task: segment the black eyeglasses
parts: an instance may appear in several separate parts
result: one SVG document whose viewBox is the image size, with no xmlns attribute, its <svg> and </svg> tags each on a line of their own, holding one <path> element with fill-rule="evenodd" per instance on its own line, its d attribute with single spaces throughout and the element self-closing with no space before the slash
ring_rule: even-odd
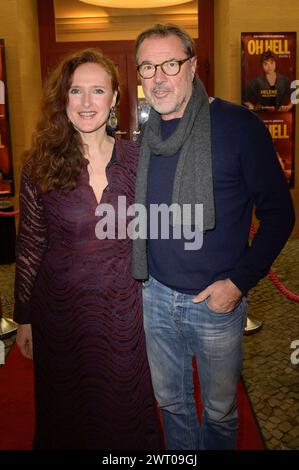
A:
<svg viewBox="0 0 299 470">
<path fill-rule="evenodd" d="M 191 57 L 180 60 L 174 60 L 176 59 L 164 61 L 163 63 L 154 65 L 154 64 L 148 62 L 144 62 L 137 66 L 137 70 L 140 76 L 145 79 L 149 79 L 155 76 L 158 67 L 161 67 L 161 69 L 165 74 L 169 76 L 173 76 L 177 75 L 180 71 L 183 64 L 187 61 L 191 59 Z"/>
</svg>

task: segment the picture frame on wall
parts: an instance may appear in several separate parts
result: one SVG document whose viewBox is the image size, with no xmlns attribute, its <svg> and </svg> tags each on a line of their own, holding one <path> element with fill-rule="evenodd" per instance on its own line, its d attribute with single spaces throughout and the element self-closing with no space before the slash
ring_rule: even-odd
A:
<svg viewBox="0 0 299 470">
<path fill-rule="evenodd" d="M 5 44 L 4 39 L 0 39 L 0 199 L 3 198 L 14 196 L 13 166 L 11 144 L 11 139 L 9 121 L 8 96 L 7 89 L 6 67 L 5 58 Z"/>
<path fill-rule="evenodd" d="M 254 112 L 261 118 L 271 134 L 276 154 L 290 187 L 294 187 L 295 173 L 295 107 L 291 97 L 293 90 L 292 84 L 296 79 L 296 32 L 246 32 L 241 34 L 241 56 L 242 103 Z"/>
</svg>

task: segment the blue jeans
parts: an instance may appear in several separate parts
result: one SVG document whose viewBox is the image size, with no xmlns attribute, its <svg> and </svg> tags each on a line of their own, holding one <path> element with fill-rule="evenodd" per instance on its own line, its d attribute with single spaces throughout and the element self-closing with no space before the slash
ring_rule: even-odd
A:
<svg viewBox="0 0 299 470">
<path fill-rule="evenodd" d="M 209 449 L 236 449 L 238 418 L 236 399 L 237 382 L 241 372 L 243 356 L 243 333 L 246 321 L 247 301 L 244 297 L 233 311 L 224 314 L 213 312 L 208 306 L 208 299 L 195 305 L 192 301 L 193 295 L 178 293 L 151 277 L 143 285 L 144 322 L 147 350 L 155 395 L 162 413 L 167 450 Z M 195 354 L 200 381 L 203 412 L 201 427 L 199 425 L 194 396 L 192 359 Z"/>
</svg>

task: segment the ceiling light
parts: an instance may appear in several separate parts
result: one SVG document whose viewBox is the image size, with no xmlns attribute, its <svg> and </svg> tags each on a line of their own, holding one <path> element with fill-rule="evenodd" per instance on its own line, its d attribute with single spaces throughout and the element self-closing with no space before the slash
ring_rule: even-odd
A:
<svg viewBox="0 0 299 470">
<path fill-rule="evenodd" d="M 172 6 L 176 5 L 190 2 L 192 0 L 144 0 L 140 1 L 132 0 L 79 0 L 81 2 L 103 7 L 114 8 L 133 8 L 137 9 L 144 8 L 154 8 Z"/>
</svg>

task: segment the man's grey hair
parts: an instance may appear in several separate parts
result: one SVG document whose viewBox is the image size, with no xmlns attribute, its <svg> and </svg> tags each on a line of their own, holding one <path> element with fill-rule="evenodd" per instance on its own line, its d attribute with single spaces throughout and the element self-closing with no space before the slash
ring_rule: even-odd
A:
<svg viewBox="0 0 299 470">
<path fill-rule="evenodd" d="M 136 40 L 136 61 L 138 66 L 138 61 L 137 57 L 138 55 L 138 51 L 143 41 L 148 38 L 164 38 L 173 35 L 177 36 L 181 40 L 183 44 L 186 55 L 191 58 L 191 57 L 196 56 L 196 50 L 194 41 L 188 33 L 176 25 L 168 23 L 170 24 L 156 24 L 152 27 L 140 33 Z"/>
</svg>

